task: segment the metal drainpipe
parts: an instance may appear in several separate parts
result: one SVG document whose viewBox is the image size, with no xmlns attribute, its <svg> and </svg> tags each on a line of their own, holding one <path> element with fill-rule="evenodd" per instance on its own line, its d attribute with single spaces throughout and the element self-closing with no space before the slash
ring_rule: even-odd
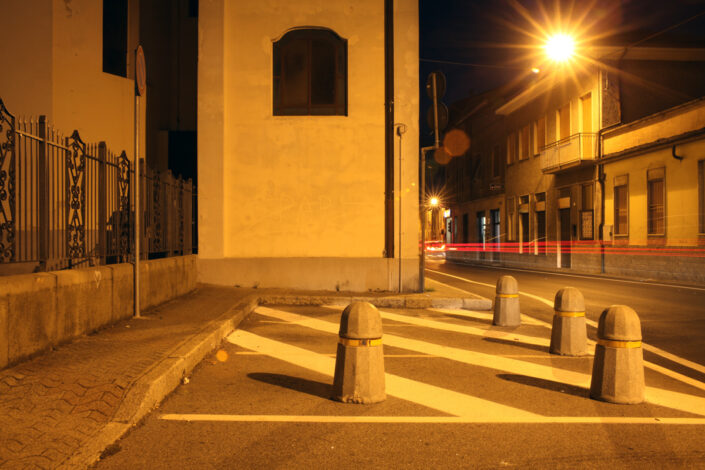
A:
<svg viewBox="0 0 705 470">
<path fill-rule="evenodd" d="M 602 155 L 602 142 L 603 138 L 602 129 L 598 130 L 598 155 L 597 178 L 600 189 L 601 198 L 600 221 L 598 233 L 598 237 L 600 245 L 601 263 L 601 273 L 605 274 L 605 259 L 604 236 L 605 206 L 605 184 L 604 165 L 601 161 Z"/>
<path fill-rule="evenodd" d="M 394 43 L 393 0 L 384 0 L 384 43 L 385 65 L 385 244 L 384 257 L 393 259 L 395 254 L 394 245 Z"/>
</svg>

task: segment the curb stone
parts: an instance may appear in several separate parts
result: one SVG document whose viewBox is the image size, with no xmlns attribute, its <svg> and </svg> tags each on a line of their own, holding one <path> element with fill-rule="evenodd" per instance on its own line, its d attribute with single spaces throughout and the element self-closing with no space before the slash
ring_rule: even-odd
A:
<svg viewBox="0 0 705 470">
<path fill-rule="evenodd" d="M 167 358 L 162 360 L 133 383 L 112 419 L 95 438 L 89 441 L 81 450 L 57 467 L 63 469 L 87 468 L 99 460 L 103 451 L 124 436 L 132 427 L 136 425 L 170 393 L 178 387 L 184 377 L 214 349 L 218 346 L 223 339 L 235 329 L 247 315 L 259 305 L 257 296 L 250 296 L 234 306 L 218 319 L 210 322 L 199 333 L 176 346 Z"/>
</svg>

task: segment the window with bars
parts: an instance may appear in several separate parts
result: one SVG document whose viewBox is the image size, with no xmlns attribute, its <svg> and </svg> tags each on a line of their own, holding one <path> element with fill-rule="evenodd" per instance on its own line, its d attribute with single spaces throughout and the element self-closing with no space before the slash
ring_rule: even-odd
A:
<svg viewBox="0 0 705 470">
<path fill-rule="evenodd" d="M 273 48 L 273 84 L 274 88 L 273 115 L 347 115 L 347 42 L 332 31 L 324 29 L 298 29 L 286 33 L 280 40 L 275 42 Z"/>
<path fill-rule="evenodd" d="M 621 176 L 616 178 L 615 177 L 614 192 L 614 234 L 624 236 L 628 235 L 629 211 L 628 180 L 627 176 Z"/>
<path fill-rule="evenodd" d="M 659 169 L 648 170 L 647 175 L 647 233 L 650 235 L 665 235 L 665 172 L 663 167 Z"/>
</svg>

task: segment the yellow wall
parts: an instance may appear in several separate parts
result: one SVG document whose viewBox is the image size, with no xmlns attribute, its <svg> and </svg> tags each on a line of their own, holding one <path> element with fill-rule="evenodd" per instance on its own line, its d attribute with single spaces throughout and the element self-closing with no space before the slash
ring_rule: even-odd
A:
<svg viewBox="0 0 705 470">
<path fill-rule="evenodd" d="M 647 245 L 647 170 L 665 167 L 666 205 L 666 232 L 667 244 L 671 246 L 693 246 L 697 244 L 698 232 L 698 160 L 705 158 L 705 138 L 701 136 L 697 139 L 676 146 L 677 155 L 684 156 L 683 161 L 673 158 L 671 145 L 661 149 L 643 151 L 621 160 L 609 161 L 605 164 L 606 183 L 605 220 L 606 225 L 614 226 L 614 176 L 628 175 L 629 205 L 629 245 Z M 610 158 L 609 150 L 618 152 L 705 127 L 705 101 L 701 100 L 637 122 L 618 130 L 612 135 L 605 135 L 604 145 L 606 156 Z"/>
<path fill-rule="evenodd" d="M 6 45 L 0 49 L 0 59 L 5 66 L 0 77 L 0 96 L 14 115 L 34 116 L 47 115 L 48 121 L 67 136 L 76 128 L 85 142 L 90 143 L 104 140 L 116 154 L 123 150 L 132 158 L 134 151 L 134 80 L 102 72 L 102 2 L 93 0 L 75 0 L 68 2 L 57 0 L 3 0 L 0 22 L 0 43 Z M 143 99 L 141 125 L 141 148 L 144 148 L 144 121 L 146 104 Z M 137 32 L 132 28 L 129 32 L 135 43 Z M 136 2 L 132 0 L 129 7 L 134 10 Z"/>
<path fill-rule="evenodd" d="M 52 0 L 3 0 L 0 9 L 0 48 L 0 61 L 2 68 L 0 75 L 0 96 L 8 110 L 16 116 L 35 116 L 52 113 L 51 91 L 52 69 L 51 47 L 53 25 L 52 16 Z"/>
<path fill-rule="evenodd" d="M 686 156 L 681 162 L 672 157 L 670 147 L 655 151 L 644 153 L 634 157 L 605 164 L 606 184 L 605 225 L 614 226 L 614 176 L 629 175 L 628 189 L 629 193 L 629 245 L 647 245 L 647 170 L 655 168 L 665 168 L 666 202 L 666 232 L 667 244 L 671 246 L 697 246 L 698 230 L 698 195 L 697 178 L 698 170 L 697 161 L 705 157 L 705 139 L 676 146 L 679 155 Z"/>
<path fill-rule="evenodd" d="M 606 137 L 604 141 L 603 152 L 607 155 L 615 153 L 670 137 L 685 133 L 689 131 L 705 128 L 705 101 L 696 105 L 687 104 L 666 112 L 657 114 L 638 121 L 631 125 L 625 126 L 617 132 Z"/>
<path fill-rule="evenodd" d="M 348 1 L 309 0 L 305 2 L 246 0 L 236 2 L 201 0 L 199 18 L 199 253 L 201 259 L 318 258 L 338 258 L 347 259 L 384 261 L 385 141 L 384 97 L 384 2 L 376 0 Z M 292 28 L 304 26 L 329 27 L 348 42 L 348 116 L 273 116 L 272 43 Z M 408 131 L 403 135 L 402 230 L 403 258 L 418 258 L 417 160 L 418 156 L 418 14 L 416 1 L 399 0 L 395 8 L 395 122 L 405 123 Z M 398 189 L 399 137 L 395 135 L 395 185 Z M 242 282 L 257 282 L 254 275 Z"/>
</svg>

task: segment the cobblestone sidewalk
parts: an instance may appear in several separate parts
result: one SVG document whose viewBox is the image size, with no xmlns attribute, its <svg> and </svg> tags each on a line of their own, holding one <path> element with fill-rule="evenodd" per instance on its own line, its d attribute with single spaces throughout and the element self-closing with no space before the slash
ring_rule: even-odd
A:
<svg viewBox="0 0 705 470">
<path fill-rule="evenodd" d="M 131 385 L 185 341 L 202 331 L 210 322 L 222 316 L 252 292 L 212 286 L 199 286 L 198 290 L 146 312 L 144 319 L 133 319 L 118 323 L 93 335 L 81 337 L 69 344 L 17 366 L 0 371 L 0 469 L 49 469 L 59 467 L 107 425 L 119 407 Z"/>
</svg>

